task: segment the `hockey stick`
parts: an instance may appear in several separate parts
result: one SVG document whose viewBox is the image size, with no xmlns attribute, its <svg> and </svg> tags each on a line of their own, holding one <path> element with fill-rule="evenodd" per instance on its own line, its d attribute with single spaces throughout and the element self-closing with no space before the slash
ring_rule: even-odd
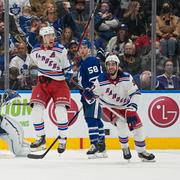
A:
<svg viewBox="0 0 180 180">
<path fill-rule="evenodd" d="M 44 158 L 46 154 L 47 154 L 57 141 L 60 137 L 58 136 L 53 142 L 47 150 L 42 154 L 28 154 L 27 157 L 31 159 L 40 159 Z"/>
<path fill-rule="evenodd" d="M 29 106 L 31 104 L 29 103 L 13 103 L 12 105 L 18 106 L 16 105 L 25 106 Z"/>
<path fill-rule="evenodd" d="M 85 36 L 90 23 L 98 7 L 98 6 L 101 2 L 101 0 L 98 0 L 95 7 L 92 12 L 88 20 L 88 21 L 85 26 L 81 36 L 79 42 L 77 49 L 77 51 L 75 53 L 74 57 L 72 61 L 75 62 L 71 65 L 73 66 L 76 66 L 76 63 L 78 63 L 78 60 L 76 58 L 78 54 L 80 48 L 83 40 Z M 73 77 L 71 77 L 70 82 L 71 84 L 71 81 L 75 81 L 73 79 Z"/>
<path fill-rule="evenodd" d="M 86 34 L 86 32 L 91 21 L 97 9 L 99 4 L 101 1 L 99 0 L 99 2 L 98 0 L 94 9 L 91 14 L 91 15 L 88 20 L 88 21 L 85 26 L 84 29 L 84 30 L 81 37 L 80 38 L 79 44 L 77 48 L 77 52 L 78 52 L 82 42 Z"/>
<path fill-rule="evenodd" d="M 60 137 L 58 136 L 53 142 L 47 150 L 42 154 L 28 154 L 27 157 L 31 159 L 41 159 L 45 157 L 47 153 L 51 150 L 54 145 Z M 70 121 L 69 122 L 68 124 L 69 126 L 78 115 L 83 108 L 82 106 L 79 111 L 76 112 L 76 113 Z"/>
</svg>

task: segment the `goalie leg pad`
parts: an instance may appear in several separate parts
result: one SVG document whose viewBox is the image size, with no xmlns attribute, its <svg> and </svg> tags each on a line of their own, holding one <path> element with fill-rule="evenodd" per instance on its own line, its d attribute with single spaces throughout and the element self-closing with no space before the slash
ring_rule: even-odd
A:
<svg viewBox="0 0 180 180">
<path fill-rule="evenodd" d="M 30 153 L 30 151 L 29 147 L 23 147 L 23 141 L 24 135 L 22 127 L 14 120 L 7 116 L 3 118 L 1 125 L 2 129 L 4 129 L 7 133 L 7 135 L 3 135 L 3 137 L 2 138 L 6 140 L 8 144 L 11 152 L 12 152 L 17 156 L 25 156 Z"/>
</svg>

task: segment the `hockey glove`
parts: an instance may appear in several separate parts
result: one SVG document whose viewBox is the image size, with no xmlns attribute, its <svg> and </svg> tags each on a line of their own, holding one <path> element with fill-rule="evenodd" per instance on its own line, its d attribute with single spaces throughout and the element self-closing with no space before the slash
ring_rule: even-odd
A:
<svg viewBox="0 0 180 180">
<path fill-rule="evenodd" d="M 133 130 L 133 127 L 136 125 L 137 121 L 137 115 L 136 111 L 126 110 L 126 112 L 125 116 L 128 124 L 130 128 L 130 130 Z"/>
<path fill-rule="evenodd" d="M 73 75 L 72 73 L 67 72 L 65 75 L 65 79 L 70 82 Z"/>
<path fill-rule="evenodd" d="M 83 92 L 83 96 L 87 99 L 89 100 L 95 98 L 95 95 L 90 88 L 86 88 Z"/>
</svg>

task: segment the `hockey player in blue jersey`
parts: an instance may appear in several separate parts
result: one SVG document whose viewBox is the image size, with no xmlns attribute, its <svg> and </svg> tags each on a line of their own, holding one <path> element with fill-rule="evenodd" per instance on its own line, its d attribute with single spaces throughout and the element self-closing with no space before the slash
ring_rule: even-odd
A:
<svg viewBox="0 0 180 180">
<path fill-rule="evenodd" d="M 85 118 L 88 128 L 89 135 L 90 141 L 91 146 L 87 153 L 89 159 L 94 158 L 103 157 L 107 157 L 105 143 L 105 139 L 104 126 L 101 120 L 101 109 L 98 101 L 90 102 L 82 95 L 81 101 L 83 105 L 83 109 Z M 89 41 L 87 40 L 83 40 L 79 50 L 79 54 L 81 58 L 80 62 L 79 63 L 79 70 L 78 77 L 79 85 L 83 87 L 84 88 L 88 88 L 92 86 L 92 82 L 102 73 L 102 68 L 101 68 L 99 60 L 95 57 L 90 55 L 90 51 L 91 45 Z"/>
</svg>

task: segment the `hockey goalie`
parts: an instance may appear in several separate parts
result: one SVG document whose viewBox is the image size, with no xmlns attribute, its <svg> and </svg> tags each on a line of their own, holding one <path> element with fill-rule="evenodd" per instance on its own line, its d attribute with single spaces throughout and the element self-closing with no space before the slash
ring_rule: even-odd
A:
<svg viewBox="0 0 180 180">
<path fill-rule="evenodd" d="M 30 153 L 29 143 L 24 140 L 24 135 L 23 130 L 19 123 L 7 115 L 6 114 L 2 116 L 0 114 L 0 139 L 2 139 L 6 141 L 8 145 L 11 152 L 17 157 L 28 156 L 26 155 Z M 9 103 L 10 103 L 11 100 L 20 96 L 16 91 L 8 90 L 4 92 L 6 93 L 0 95 L 0 108 L 1 108 Z"/>
</svg>

